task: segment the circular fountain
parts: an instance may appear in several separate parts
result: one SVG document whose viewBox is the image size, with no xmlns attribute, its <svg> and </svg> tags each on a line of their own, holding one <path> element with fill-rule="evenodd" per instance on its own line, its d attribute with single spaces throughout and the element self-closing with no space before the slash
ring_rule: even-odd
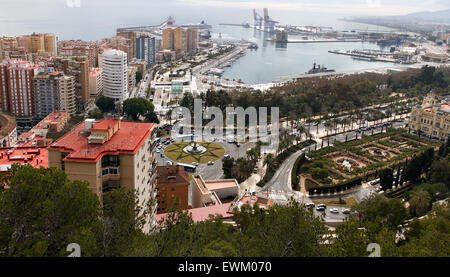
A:
<svg viewBox="0 0 450 277">
<path fill-rule="evenodd" d="M 207 148 L 200 144 L 194 141 L 194 142 L 191 143 L 183 148 L 183 152 L 187 153 L 188 154 L 197 155 L 205 153 L 207 150 Z"/>
</svg>

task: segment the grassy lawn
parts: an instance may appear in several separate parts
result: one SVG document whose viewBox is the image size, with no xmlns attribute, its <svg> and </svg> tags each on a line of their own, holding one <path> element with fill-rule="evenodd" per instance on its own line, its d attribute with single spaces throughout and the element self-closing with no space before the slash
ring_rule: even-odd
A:
<svg viewBox="0 0 450 277">
<path fill-rule="evenodd" d="M 206 163 L 209 161 L 214 161 L 219 159 L 223 157 L 225 153 L 225 149 L 220 145 L 216 143 L 212 142 L 201 142 L 202 145 L 208 149 L 205 153 L 197 155 L 188 154 L 182 151 L 184 147 L 191 143 L 189 140 L 185 142 L 179 142 L 173 143 L 167 146 L 164 151 L 165 155 L 170 159 L 178 162 L 185 163 L 190 163 L 194 162 L 201 163 Z"/>
<path fill-rule="evenodd" d="M 357 203 L 356 199 L 353 197 L 345 197 L 341 199 L 345 201 L 345 204 L 339 204 L 339 198 L 327 199 L 323 199 L 315 200 L 311 201 L 316 204 L 323 204 L 336 206 L 345 207 L 350 207 Z"/>
</svg>

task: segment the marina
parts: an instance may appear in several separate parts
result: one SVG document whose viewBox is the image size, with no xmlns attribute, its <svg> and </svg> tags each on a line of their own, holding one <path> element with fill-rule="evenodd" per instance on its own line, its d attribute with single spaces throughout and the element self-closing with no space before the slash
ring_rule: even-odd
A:
<svg viewBox="0 0 450 277">
<path fill-rule="evenodd" d="M 327 52 L 335 54 L 350 56 L 355 59 L 367 61 L 392 62 L 390 63 L 402 63 L 404 62 L 398 59 L 395 59 L 393 53 L 374 50 L 353 50 L 349 51 L 337 50 L 330 50 Z"/>
</svg>

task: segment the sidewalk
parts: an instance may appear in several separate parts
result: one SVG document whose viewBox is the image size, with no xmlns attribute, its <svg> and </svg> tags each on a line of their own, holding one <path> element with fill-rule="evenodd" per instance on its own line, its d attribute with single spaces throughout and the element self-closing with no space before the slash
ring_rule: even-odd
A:
<svg viewBox="0 0 450 277">
<path fill-rule="evenodd" d="M 263 166 L 263 157 L 257 164 L 258 168 L 258 172 L 256 173 L 251 174 L 251 175 L 248 179 L 243 182 L 239 184 L 241 192 L 246 191 L 244 190 L 251 191 L 255 191 L 259 188 L 257 185 L 263 178 L 266 172 L 266 167 L 268 166 Z"/>
</svg>

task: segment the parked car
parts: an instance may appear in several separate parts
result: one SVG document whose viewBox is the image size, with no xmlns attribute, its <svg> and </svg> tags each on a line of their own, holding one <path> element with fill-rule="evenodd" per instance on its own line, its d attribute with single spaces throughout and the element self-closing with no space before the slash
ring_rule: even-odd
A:
<svg viewBox="0 0 450 277">
<path fill-rule="evenodd" d="M 326 207 L 321 206 L 317 206 L 316 209 L 316 211 L 325 211 L 326 209 Z"/>
<path fill-rule="evenodd" d="M 332 213 L 339 213 L 339 210 L 336 208 L 331 208 L 330 211 Z"/>
<path fill-rule="evenodd" d="M 352 211 L 348 208 L 346 208 L 342 210 L 342 213 L 345 214 L 350 214 L 351 212 Z"/>
<path fill-rule="evenodd" d="M 326 204 L 318 204 L 317 207 L 322 207 L 326 208 L 327 207 Z"/>
<path fill-rule="evenodd" d="M 206 164 L 209 165 L 214 165 L 214 162 L 212 161 L 210 161 Z"/>
<path fill-rule="evenodd" d="M 315 206 L 315 204 L 311 202 L 309 203 L 307 203 L 306 206 L 308 209 L 314 208 Z"/>
<path fill-rule="evenodd" d="M 195 162 L 190 163 L 195 166 L 199 166 L 199 163 Z"/>
<path fill-rule="evenodd" d="M 165 156 L 162 152 L 160 156 L 161 158 L 165 158 Z"/>
<path fill-rule="evenodd" d="M 166 165 L 172 165 L 174 164 L 170 161 L 168 161 L 167 160 Z"/>
<path fill-rule="evenodd" d="M 229 154 L 225 154 L 224 157 L 224 158 L 229 159 L 231 156 Z"/>
</svg>

